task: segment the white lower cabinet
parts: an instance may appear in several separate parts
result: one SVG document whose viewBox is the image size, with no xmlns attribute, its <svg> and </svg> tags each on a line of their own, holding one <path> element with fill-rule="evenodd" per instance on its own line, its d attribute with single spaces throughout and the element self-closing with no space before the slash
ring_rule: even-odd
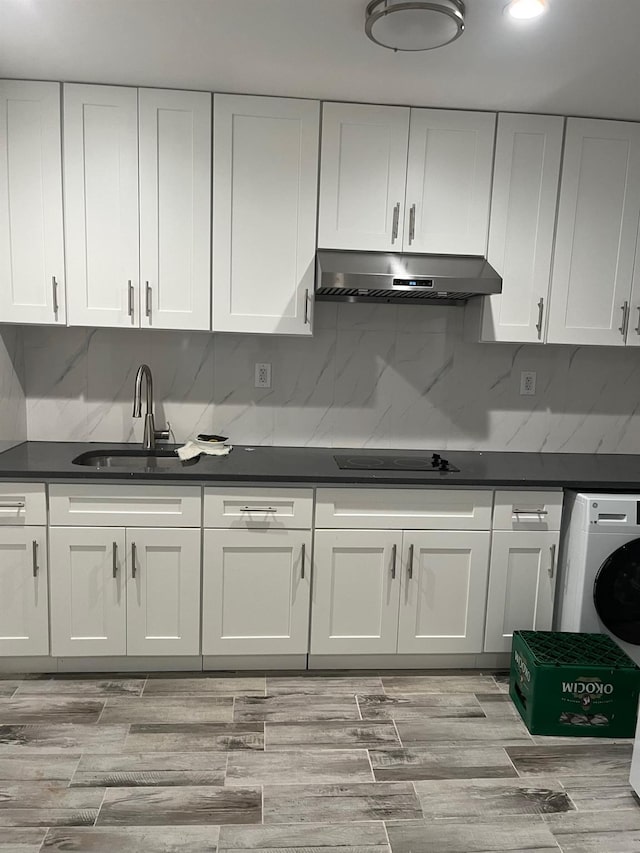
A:
<svg viewBox="0 0 640 853">
<path fill-rule="evenodd" d="M 0 655 L 45 655 L 49 654 L 46 527 L 0 528 Z"/>
<path fill-rule="evenodd" d="M 316 532 L 314 552 L 314 584 L 312 613 L 311 654 L 392 654 L 396 652 L 398 623 L 398 608 L 400 592 L 400 563 L 403 533 L 394 531 L 350 530 L 321 530 Z"/>
<path fill-rule="evenodd" d="M 560 533 L 556 531 L 497 531 L 493 532 L 484 652 L 510 652 L 513 630 L 551 630 L 556 579 L 556 555 Z"/>
<path fill-rule="evenodd" d="M 277 654 L 306 654 L 308 649 L 310 580 L 311 574 L 311 532 L 307 530 L 265 529 L 210 529 L 204 535 L 203 606 L 203 636 L 202 651 L 204 655 Z"/>
<path fill-rule="evenodd" d="M 403 539 L 403 569 L 398 632 L 398 653 L 478 653 L 482 651 L 483 642 L 490 536 L 489 531 L 427 531 L 405 533 Z"/>
<path fill-rule="evenodd" d="M 200 577 L 200 531 L 196 529 L 112 528 L 78 528 L 52 527 L 50 532 L 51 588 L 51 653 L 56 656 L 195 655 L 199 653 Z"/>
</svg>

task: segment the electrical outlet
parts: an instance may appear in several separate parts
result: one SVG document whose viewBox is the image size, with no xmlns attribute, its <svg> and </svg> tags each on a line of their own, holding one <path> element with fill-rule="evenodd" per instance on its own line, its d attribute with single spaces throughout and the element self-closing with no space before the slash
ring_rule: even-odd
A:
<svg viewBox="0 0 640 853">
<path fill-rule="evenodd" d="M 520 395 L 535 395 L 536 391 L 536 371 L 522 371 L 520 375 Z"/>
<path fill-rule="evenodd" d="M 268 389 L 271 388 L 271 363 L 255 363 L 255 388 L 264 388 Z"/>
</svg>

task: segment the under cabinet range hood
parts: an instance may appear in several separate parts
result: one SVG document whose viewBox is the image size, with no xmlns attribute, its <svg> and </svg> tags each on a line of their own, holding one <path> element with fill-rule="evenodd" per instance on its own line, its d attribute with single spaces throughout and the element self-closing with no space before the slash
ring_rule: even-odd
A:
<svg viewBox="0 0 640 853">
<path fill-rule="evenodd" d="M 484 257 L 477 256 L 368 252 L 324 249 L 317 252 L 316 299 L 327 301 L 366 302 L 383 302 L 413 304 L 464 304 L 471 297 L 501 293 L 502 279 Z"/>
</svg>

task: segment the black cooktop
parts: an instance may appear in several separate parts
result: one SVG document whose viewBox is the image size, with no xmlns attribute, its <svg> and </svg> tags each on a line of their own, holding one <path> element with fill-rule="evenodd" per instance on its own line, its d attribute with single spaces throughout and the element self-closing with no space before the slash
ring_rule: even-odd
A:
<svg viewBox="0 0 640 853">
<path fill-rule="evenodd" d="M 353 456 L 345 455 L 336 455 L 334 458 L 339 468 L 345 470 L 392 470 L 415 471 L 434 473 L 460 472 L 459 468 L 451 464 L 447 459 L 436 453 L 427 453 L 423 455 L 406 456 L 392 455 Z"/>
</svg>

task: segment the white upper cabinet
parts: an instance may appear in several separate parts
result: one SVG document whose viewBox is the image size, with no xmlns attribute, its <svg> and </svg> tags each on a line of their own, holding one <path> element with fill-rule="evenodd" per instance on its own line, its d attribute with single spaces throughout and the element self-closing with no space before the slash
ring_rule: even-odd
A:
<svg viewBox="0 0 640 853">
<path fill-rule="evenodd" d="M 211 214 L 211 94 L 140 88 L 139 94 L 140 248 L 141 326 L 168 329 L 209 329 L 211 280 L 210 264 Z"/>
<path fill-rule="evenodd" d="M 317 188 L 319 129 L 319 105 L 318 101 L 246 96 L 214 95 L 213 265 L 213 331 L 311 335 L 311 308 L 315 271 Z"/>
<path fill-rule="evenodd" d="M 320 248 L 399 251 L 402 247 L 408 138 L 410 112 L 409 108 L 335 103 L 325 103 L 323 107 L 318 243 Z"/>
<path fill-rule="evenodd" d="M 3 322 L 43 324 L 65 323 L 66 316 L 62 200 L 62 170 L 60 108 L 60 87 L 58 83 L 22 81 L 0 81 L 0 316 Z"/>
<path fill-rule="evenodd" d="M 138 298 L 139 245 L 138 236 L 138 177 L 137 90 L 121 87 L 70 84 L 64 86 L 64 155 L 65 187 L 64 198 L 67 265 L 68 319 L 70 325 L 105 326 L 139 326 Z"/>
<path fill-rule="evenodd" d="M 630 318 L 629 305 L 640 213 L 640 124 L 586 119 L 568 119 L 565 146 L 556 238 L 547 339 L 551 343 L 624 345 Z"/>
<path fill-rule="evenodd" d="M 546 313 L 548 302 L 562 147 L 564 119 L 556 116 L 501 114 L 498 120 L 488 250 L 488 260 L 503 278 L 502 293 L 484 299 L 481 332 L 481 341 L 544 342 Z"/>
<path fill-rule="evenodd" d="M 412 109 L 409 140 L 403 246 L 404 251 L 422 253 L 486 255 L 496 116 L 492 113 L 421 109 Z"/>
</svg>

